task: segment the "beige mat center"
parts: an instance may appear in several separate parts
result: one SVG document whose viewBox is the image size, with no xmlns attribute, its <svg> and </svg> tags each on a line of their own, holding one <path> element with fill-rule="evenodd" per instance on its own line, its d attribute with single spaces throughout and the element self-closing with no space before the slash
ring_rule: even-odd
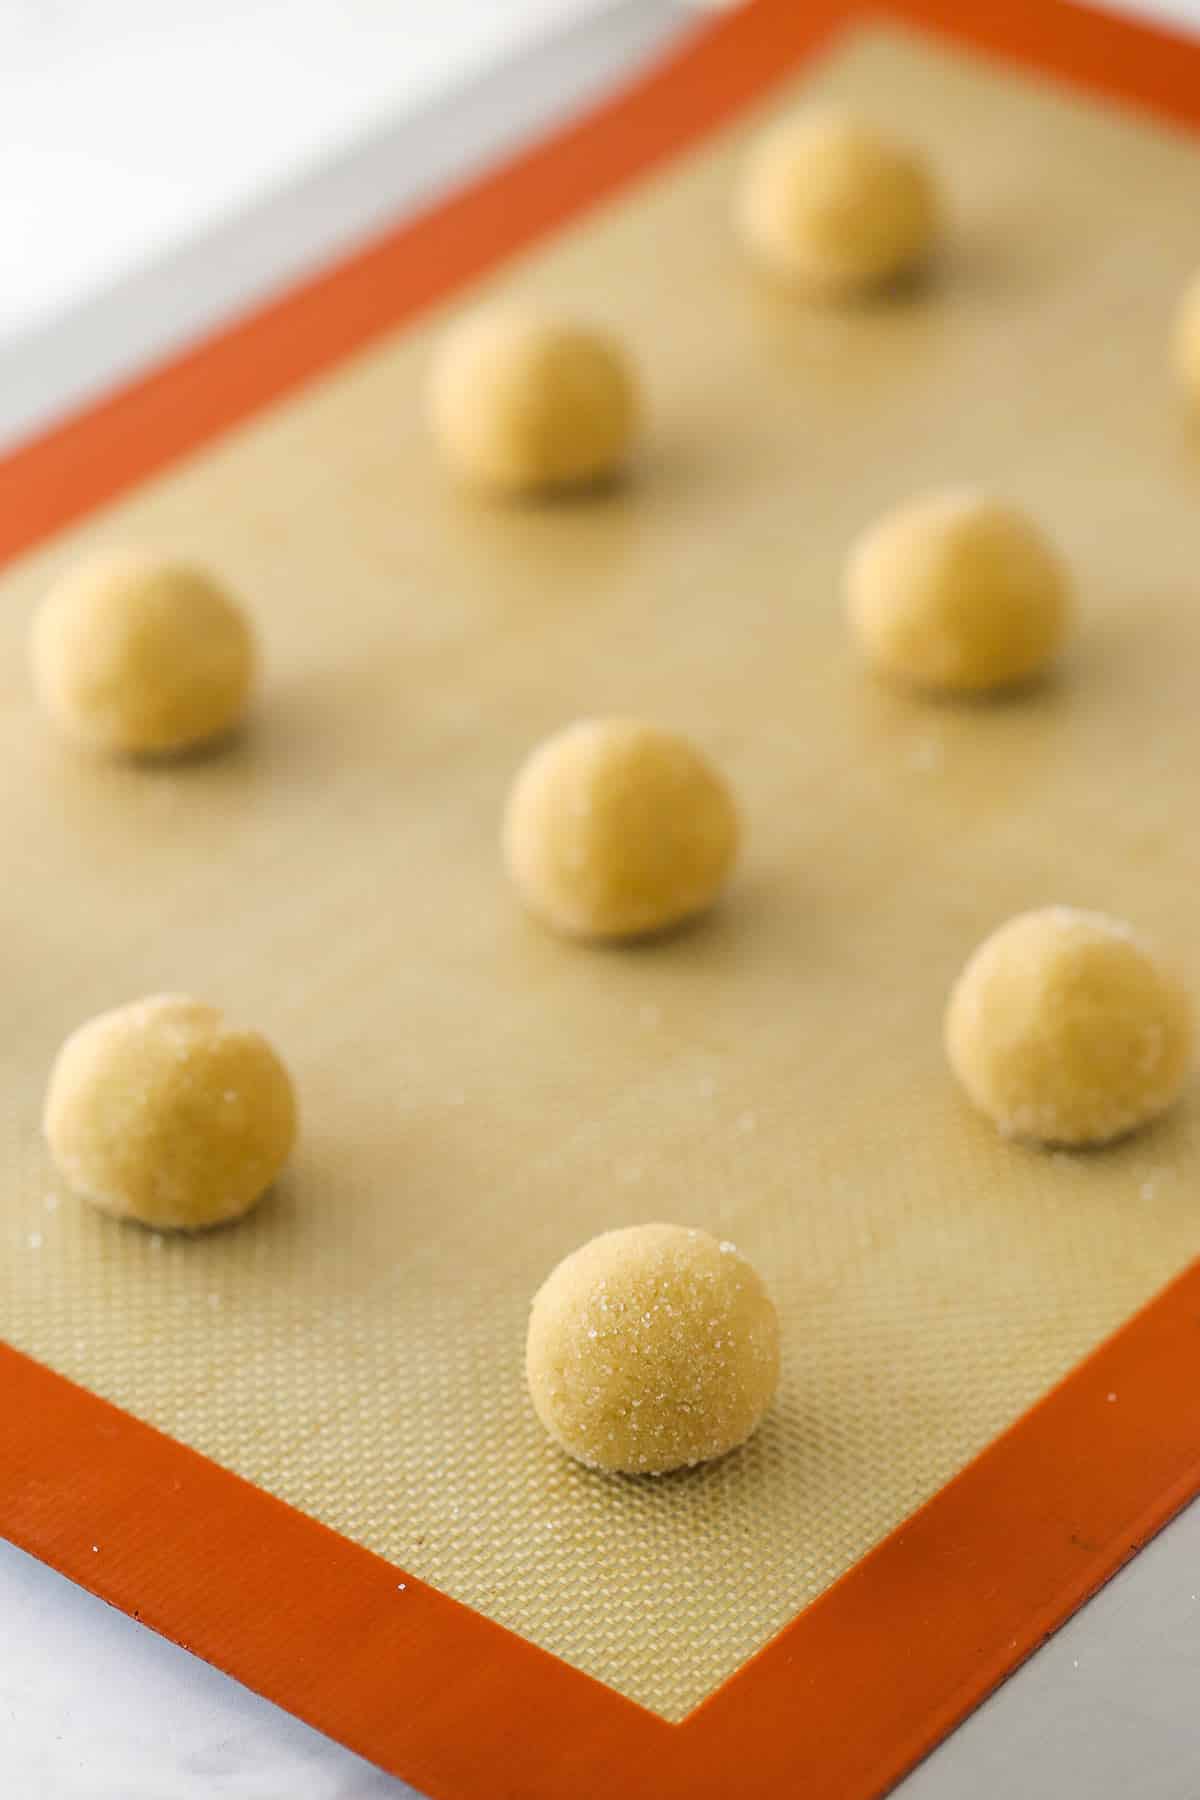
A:
<svg viewBox="0 0 1200 1800">
<path fill-rule="evenodd" d="M 490 510 L 451 491 L 429 459 L 418 410 L 428 331 L 401 334 L 23 563 L 2 583 L 0 779 L 9 863 L 0 892 L 8 1024 L 0 1057 L 0 1136 L 8 1178 L 0 1221 L 0 1327 L 15 1344 L 661 1713 L 678 1719 L 1196 1253 L 1196 1097 L 1160 1129 L 1107 1154 L 1067 1159 L 1002 1145 L 952 1089 L 938 1042 L 946 986 L 977 939 L 1014 909 L 1055 899 L 1115 910 L 1162 937 L 1200 991 L 1195 773 L 1200 763 L 1200 467 L 1163 374 L 1165 317 L 1195 254 L 1200 155 L 1184 140 L 911 39 L 875 32 L 849 41 L 779 104 L 834 89 L 929 145 L 950 189 L 955 240 L 937 284 L 896 304 L 826 314 L 771 299 L 746 277 L 725 228 L 741 128 L 504 272 L 500 285 L 582 306 L 625 330 L 645 361 L 654 402 L 653 443 L 628 494 L 545 510 Z M 574 1468 L 545 1443 L 522 1392 L 521 1357 L 527 1298 L 553 1262 L 595 1230 L 655 1217 L 701 1224 L 737 1241 L 767 1276 L 785 1320 L 786 1382 L 772 1418 L 748 1452 L 683 1478 L 621 1482 Z M 290 1058 L 304 1103 L 304 1145 L 286 1185 L 247 1226 L 195 1242 L 164 1241 L 94 1216 L 55 1187 L 37 1133 L 43 1077 L 61 1036 L 95 1010 L 161 988 L 193 990 L 268 1031 Z M 727 769 L 749 816 L 748 854 L 727 905 L 708 925 L 653 948 L 592 953 L 553 941 L 518 912 L 497 863 L 496 825 L 508 778 L 530 744 L 574 714 L 638 712 L 690 731 Z M 207 557 L 253 601 L 267 637 L 270 680 L 254 731 L 230 755 L 159 772 L 94 764 L 57 745 L 26 693 L 22 633 L 46 581 L 87 543 L 130 540 Z M 894 497 L 962 478 L 995 481 L 1049 522 L 1081 576 L 1083 636 L 1061 683 L 1010 704 L 948 708 L 888 693 L 861 674 L 845 641 L 837 585 L 846 540 Z"/>
</svg>

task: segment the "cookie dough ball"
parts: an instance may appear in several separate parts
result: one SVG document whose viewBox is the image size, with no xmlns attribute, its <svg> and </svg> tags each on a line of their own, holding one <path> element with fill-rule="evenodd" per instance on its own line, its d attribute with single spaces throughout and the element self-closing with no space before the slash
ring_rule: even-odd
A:
<svg viewBox="0 0 1200 1800">
<path fill-rule="evenodd" d="M 779 1372 L 779 1338 L 776 1311 L 757 1273 L 731 1244 L 721 1244 L 706 1232 L 665 1224 L 648 1224 L 601 1234 L 559 1263 L 533 1300 L 527 1340 L 526 1372 L 533 1405 L 546 1430 L 570 1455 L 590 1466 L 613 1471 L 654 1474 L 720 1457 L 744 1442 L 755 1430 L 774 1396 Z"/>
<path fill-rule="evenodd" d="M 885 674 L 928 689 L 965 693 L 985 692 L 1023 682 L 1045 671 L 1059 655 L 1070 627 L 1071 591 L 1066 567 L 1039 528 L 1017 509 L 980 493 L 957 491 L 915 499 L 888 513 L 862 536 L 850 554 L 846 580 L 849 616 L 862 651 Z"/>
<path fill-rule="evenodd" d="M 247 1212 L 278 1177 L 292 1150 L 296 1129 L 296 1108 L 289 1074 L 269 1044 L 257 1033 L 227 1028 L 218 1010 L 188 998 L 158 995 L 100 1015 L 78 1029 L 63 1045 L 53 1069 L 45 1102 L 44 1131 L 55 1162 L 70 1187 L 105 1211 L 158 1228 L 200 1229 L 232 1220 Z"/>
<path fill-rule="evenodd" d="M 451 471 L 475 486 L 514 495 L 590 486 L 613 476 L 624 468 L 631 453 L 639 409 L 635 371 L 620 345 L 607 335 L 572 321 L 497 309 L 469 317 L 451 330 L 440 344 L 430 373 L 429 414 L 435 438 Z"/>
<path fill-rule="evenodd" d="M 1173 353 L 1176 370 L 1186 395 L 1195 408 L 1200 412 L 1200 275 L 1198 275 L 1185 292 L 1178 309 L 1173 334 Z"/>
<path fill-rule="evenodd" d="M 1127 925 L 1100 914 L 1058 906 L 1022 914 L 998 929 L 972 956 L 951 994 L 944 1030 L 950 1063 L 971 1099 L 1007 1135 L 1072 1146 L 1100 1144 L 1122 1136 L 1165 1112 L 1179 1094 L 1191 1063 L 1192 1013 L 1181 984 Z"/>
<path fill-rule="evenodd" d="M 921 157 L 844 112 L 816 111 L 799 115 L 768 131 L 753 149 L 746 164 L 737 205 L 737 223 L 749 252 L 766 270 L 799 290 L 835 297 L 881 286 L 913 270 L 928 259 L 937 232 L 938 206 L 933 180 Z"/>
<path fill-rule="evenodd" d="M 711 906 L 733 865 L 739 833 L 737 813 L 724 781 L 689 743 L 675 734 L 630 719 L 580 721 L 540 745 L 520 770 L 509 796 L 503 830 L 504 849 L 511 877 L 530 909 L 558 932 L 600 940 L 637 937 L 673 926 Z"/>
<path fill-rule="evenodd" d="M 69 734 L 104 752 L 149 755 L 178 753 L 225 735 L 243 718 L 257 659 L 252 632 L 239 606 L 205 570 L 149 553 L 121 550 L 98 553 L 68 572 L 48 594 L 34 621 L 31 658 L 36 686 L 47 711 Z"/>
</svg>

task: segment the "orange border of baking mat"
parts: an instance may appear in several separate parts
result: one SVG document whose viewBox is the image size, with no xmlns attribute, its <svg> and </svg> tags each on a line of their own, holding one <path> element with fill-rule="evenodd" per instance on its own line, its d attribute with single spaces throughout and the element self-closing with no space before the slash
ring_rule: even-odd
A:
<svg viewBox="0 0 1200 1800">
<path fill-rule="evenodd" d="M 12 1542 L 439 1800 L 578 1800 L 618 1787 L 627 1800 L 745 1800 L 803 1790 L 808 1800 L 868 1800 L 886 1790 L 1200 1489 L 1200 1416 L 1193 1375 L 1200 1362 L 1200 1262 L 1149 1304 L 679 1724 L 669 1723 L 414 1578 L 362 1548 L 19 1353 L 0 1344 L 0 1529 Z M 623 96 L 466 191 L 0 462 L 0 563 L 202 443 L 702 137 L 789 75 L 838 29 L 870 16 L 856 0 L 759 0 L 714 24 Z M 1190 125 L 1200 125 L 1200 45 L 1050 0 L 1006 0 L 961 12 L 956 0 L 894 0 L 879 12 Z"/>
</svg>

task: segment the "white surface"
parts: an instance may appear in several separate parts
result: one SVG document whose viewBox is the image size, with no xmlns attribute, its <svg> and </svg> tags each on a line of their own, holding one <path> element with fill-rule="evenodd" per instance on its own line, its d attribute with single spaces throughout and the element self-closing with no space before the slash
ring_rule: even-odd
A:
<svg viewBox="0 0 1200 1800">
<path fill-rule="evenodd" d="M 0 1543 L 0 1789 L 8 1800 L 249 1800 L 396 1800 L 409 1790 L 5 1543 Z"/>
<path fill-rule="evenodd" d="M 195 235 L 305 167 L 316 167 L 377 123 L 414 110 L 550 28 L 599 8 L 596 0 L 286 0 L 0 0 L 0 187 L 7 215 L 0 239 L 0 334 L 15 333 L 84 298 L 133 267 Z"/>
<path fill-rule="evenodd" d="M 0 241 L 0 437 L 18 430 L 259 293 L 536 124 L 568 108 L 672 27 L 670 0 L 324 0 L 0 0 L 0 187 L 7 215 Z M 410 1791 L 6 1545 L 0 1547 L 0 1793 L 32 1800 L 396 1800 Z M 906 1800 L 1198 1800 L 1200 1791 L 1200 1503 L 1195 1505 L 1026 1666 L 902 1787 Z M 554 25 L 595 13 L 606 17 L 449 106 L 436 103 Z M 1200 24 L 1200 0 L 1157 0 L 1141 10 Z M 318 166 L 322 172 L 294 192 L 295 177 Z"/>
</svg>

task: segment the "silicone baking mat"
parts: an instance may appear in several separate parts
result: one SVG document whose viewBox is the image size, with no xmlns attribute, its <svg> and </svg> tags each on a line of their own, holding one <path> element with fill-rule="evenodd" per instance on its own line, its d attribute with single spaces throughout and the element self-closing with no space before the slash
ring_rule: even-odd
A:
<svg viewBox="0 0 1200 1800">
<path fill-rule="evenodd" d="M 5 471 L 0 780 L 11 866 L 0 903 L 12 1030 L 0 1055 L 5 1191 L 0 1524 L 9 1536 L 436 1795 L 600 1793 L 597 1758 L 629 1794 L 776 1792 L 802 1766 L 808 1794 L 876 1793 L 1108 1573 L 1200 1481 L 1195 1095 L 1157 1129 L 1099 1156 L 1048 1156 L 1000 1142 L 953 1090 L 938 1036 L 946 987 L 978 938 L 1019 907 L 1059 899 L 1127 914 L 1162 938 L 1200 991 L 1190 773 L 1200 752 L 1194 576 L 1200 467 L 1163 373 L 1166 318 L 1196 255 L 1200 153 L 1188 137 L 938 36 L 934 14 L 818 21 L 768 0 L 727 21 L 617 106 L 227 337 L 12 460 Z M 783 1313 L 786 1373 L 778 1405 L 746 1452 L 678 1478 L 619 1482 L 572 1466 L 545 1442 L 525 1402 L 520 1365 L 527 1299 L 554 1260 L 598 1229 L 655 1217 L 702 1224 L 736 1239 L 765 1274 Z M 299 1080 L 304 1142 L 282 1187 L 244 1226 L 190 1242 L 114 1227 L 58 1190 L 37 1137 L 40 1090 L 61 1036 L 95 1010 L 158 988 L 194 990 L 272 1035 Z M 687 730 L 726 768 L 749 818 L 747 855 L 726 905 L 699 929 L 627 952 L 555 942 L 519 913 L 498 866 L 497 820 L 509 777 L 532 742 L 576 714 L 635 711 Z M 90 545 L 132 540 L 209 560 L 251 601 L 266 640 L 267 682 L 254 728 L 226 753 L 167 769 L 101 765 L 60 746 L 37 720 L 23 675 L 23 632 L 47 581 Z M 862 674 L 845 639 L 837 585 L 847 540 L 881 508 L 910 491 L 971 478 L 998 484 L 1048 521 L 1079 575 L 1082 632 L 1059 681 L 999 705 L 940 706 L 884 690 Z M 647 448 L 629 488 L 552 508 L 494 508 L 456 492 L 429 455 L 420 400 L 430 341 L 467 290 L 548 300 L 604 317 L 637 348 L 652 400 Z M 931 281 L 881 304 L 821 312 L 768 293 L 743 269 L 727 223 L 747 138 L 778 111 L 835 94 L 925 145 L 945 180 L 952 229 Z M 1200 54 L 1080 13 L 1005 11 L 990 48 L 1048 58 L 1136 85 L 1171 111 L 1200 89 Z"/>
</svg>

